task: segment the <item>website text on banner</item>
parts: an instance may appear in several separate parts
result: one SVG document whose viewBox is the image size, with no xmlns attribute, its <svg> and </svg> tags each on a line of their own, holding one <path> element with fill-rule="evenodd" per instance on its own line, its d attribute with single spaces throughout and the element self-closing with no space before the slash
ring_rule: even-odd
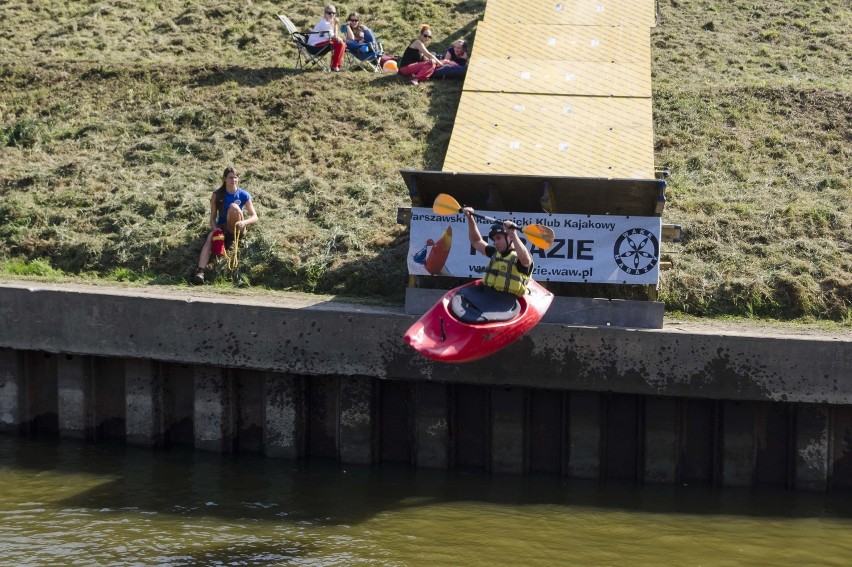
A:
<svg viewBox="0 0 852 567">
<path fill-rule="evenodd" d="M 541 281 L 656 285 L 659 280 L 659 260 L 661 232 L 661 218 L 631 216 L 517 213 L 508 214 L 497 211 L 476 211 L 482 214 L 512 220 L 520 226 L 540 224 L 553 228 L 555 235 L 554 244 L 547 250 L 531 245 L 521 234 L 521 239 L 530 250 L 535 264 L 532 278 Z M 437 215 L 430 208 L 412 207 L 408 268 L 410 275 L 434 275 L 479 278 L 485 269 L 488 259 L 476 253 L 468 241 L 464 215 Z M 491 223 L 479 222 L 480 233 L 487 234 Z"/>
</svg>

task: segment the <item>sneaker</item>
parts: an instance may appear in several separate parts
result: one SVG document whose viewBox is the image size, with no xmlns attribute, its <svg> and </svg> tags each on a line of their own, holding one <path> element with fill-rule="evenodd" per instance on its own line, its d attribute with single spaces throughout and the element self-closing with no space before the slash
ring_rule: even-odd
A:
<svg viewBox="0 0 852 567">
<path fill-rule="evenodd" d="M 409 82 L 411 85 L 416 86 L 420 83 L 419 82 L 416 78 L 412 78 Z"/>
<path fill-rule="evenodd" d="M 192 283 L 195 285 L 204 285 L 204 268 L 197 268 L 195 273 L 192 278 Z"/>
</svg>

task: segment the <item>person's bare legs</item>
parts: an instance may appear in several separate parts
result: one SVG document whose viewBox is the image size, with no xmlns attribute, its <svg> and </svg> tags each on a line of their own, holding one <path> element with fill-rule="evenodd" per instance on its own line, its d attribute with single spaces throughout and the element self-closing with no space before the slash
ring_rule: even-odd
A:
<svg viewBox="0 0 852 567">
<path fill-rule="evenodd" d="M 235 235 L 235 226 L 237 222 L 243 220 L 243 215 L 241 210 L 238 205 L 232 204 L 230 208 L 228 209 L 226 226 L 229 233 Z"/>
<path fill-rule="evenodd" d="M 208 265 L 210 258 L 212 250 L 212 242 L 213 230 L 208 235 L 208 236 L 201 250 L 198 263 L 198 269 L 204 269 Z"/>
<path fill-rule="evenodd" d="M 212 250 L 212 241 L 213 231 L 211 231 L 205 241 L 200 253 L 197 267 L 192 279 L 192 283 L 199 285 L 204 283 L 204 272 L 209 262 Z"/>
<path fill-rule="evenodd" d="M 196 271 L 193 277 L 193 283 L 200 284 L 204 283 L 204 271 L 209 263 L 212 252 L 212 238 L 215 231 L 211 231 L 208 236 L 201 250 Z M 232 204 L 228 211 L 226 223 L 227 232 L 231 234 L 235 234 L 236 223 L 243 220 L 243 215 L 238 205 Z"/>
</svg>

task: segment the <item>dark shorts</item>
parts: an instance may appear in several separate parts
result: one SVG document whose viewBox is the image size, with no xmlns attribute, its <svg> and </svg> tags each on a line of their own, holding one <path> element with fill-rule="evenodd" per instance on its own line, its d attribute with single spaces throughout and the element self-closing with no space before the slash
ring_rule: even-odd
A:
<svg viewBox="0 0 852 567">
<path fill-rule="evenodd" d="M 229 247 L 233 244 L 234 240 L 234 234 L 226 229 L 226 223 L 218 224 L 217 223 L 217 227 L 224 233 L 225 237 L 225 248 Z"/>
</svg>

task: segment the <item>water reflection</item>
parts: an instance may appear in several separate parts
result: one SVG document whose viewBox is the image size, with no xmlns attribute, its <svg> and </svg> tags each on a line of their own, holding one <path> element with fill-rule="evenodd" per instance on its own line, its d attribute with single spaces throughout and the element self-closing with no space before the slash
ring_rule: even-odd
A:
<svg viewBox="0 0 852 567">
<path fill-rule="evenodd" d="M 553 564 L 570 555 L 579 564 L 774 564 L 782 563 L 845 564 L 852 549 L 852 500 L 849 495 L 822 495 L 770 490 L 725 490 L 688 486 L 645 486 L 569 481 L 552 476 L 489 476 L 476 472 L 416 470 L 405 467 L 350 467 L 321 462 L 300 463 L 249 456 L 230 457 L 184 450 L 150 451 L 115 445 L 35 440 L 0 437 L 0 555 L 8 560 L 27 558 L 35 562 L 69 562 L 86 558 L 101 563 L 178 564 L 300 564 L 349 565 L 356 563 L 399 565 L 434 565 Z"/>
</svg>

